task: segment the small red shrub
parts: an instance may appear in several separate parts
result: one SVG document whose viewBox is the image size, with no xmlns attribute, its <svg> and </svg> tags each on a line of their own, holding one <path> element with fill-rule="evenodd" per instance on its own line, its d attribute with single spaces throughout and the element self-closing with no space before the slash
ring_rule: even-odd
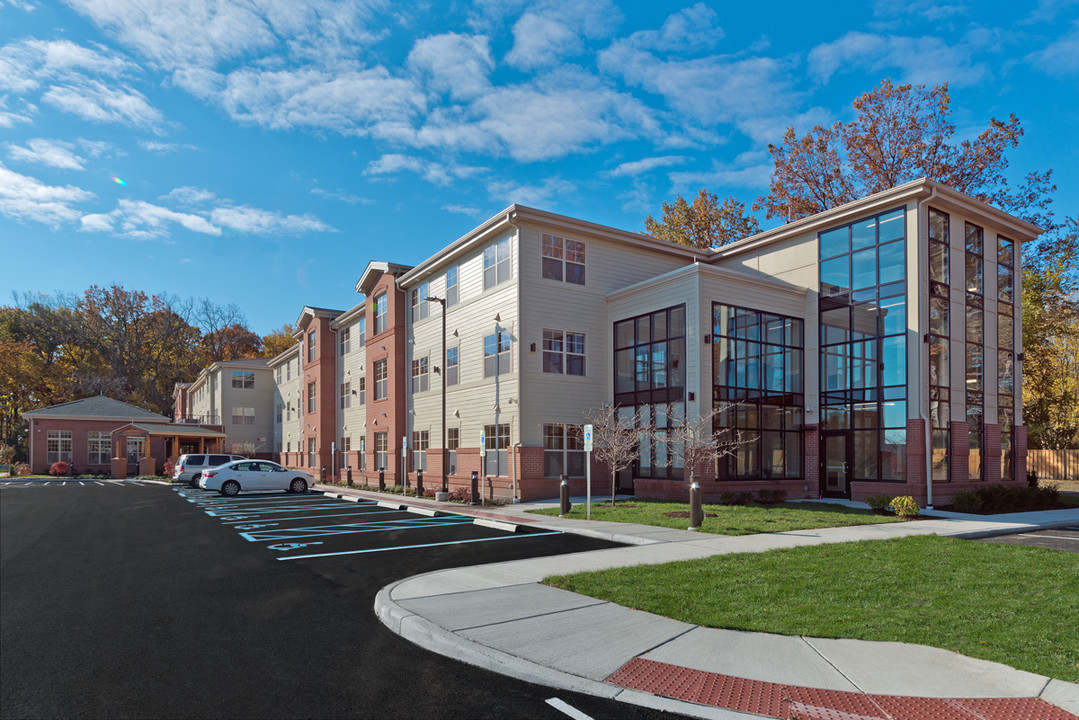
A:
<svg viewBox="0 0 1079 720">
<path fill-rule="evenodd" d="M 50 467 L 49 474 L 53 476 L 66 476 L 70 474 L 70 466 L 67 462 L 61 461 L 53 463 Z"/>
</svg>

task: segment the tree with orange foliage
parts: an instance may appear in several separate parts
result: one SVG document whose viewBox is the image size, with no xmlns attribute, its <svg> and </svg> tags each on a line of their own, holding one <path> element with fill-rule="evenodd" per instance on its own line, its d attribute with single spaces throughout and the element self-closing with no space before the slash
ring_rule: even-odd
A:
<svg viewBox="0 0 1079 720">
<path fill-rule="evenodd" d="M 951 110 L 947 84 L 931 87 L 907 84 L 896 86 L 886 78 L 877 89 L 859 96 L 852 104 L 858 115 L 851 123 L 837 122 L 830 127 L 816 126 L 801 138 L 789 126 L 780 145 L 769 145 L 774 167 L 768 194 L 758 197 L 752 210 L 765 210 L 767 218 L 780 217 L 789 221 L 814 214 L 921 177 L 933 179 L 1012 214 L 1047 228 L 1052 227 L 1051 194 L 1056 188 L 1051 181 L 1051 170 L 1029 173 L 1018 187 L 1010 186 L 1005 175 L 1008 165 L 1006 150 L 1016 147 L 1024 132 L 1017 117 L 1011 113 L 1007 121 L 991 119 L 987 128 L 975 138 L 953 143 L 956 126 L 949 121 Z"/>
<path fill-rule="evenodd" d="M 759 225 L 753 216 L 745 214 L 745 204 L 732 197 L 726 197 L 721 205 L 716 195 L 702 188 L 691 204 L 679 194 L 673 203 L 662 203 L 663 217 L 659 222 L 649 214 L 645 220 L 646 232 L 654 237 L 674 243 L 702 249 L 721 246 L 759 232 Z"/>
<path fill-rule="evenodd" d="M 281 327 L 262 337 L 262 345 L 261 356 L 267 358 L 272 358 L 287 350 L 297 342 L 293 337 L 294 329 L 291 324 L 287 323 Z"/>
</svg>

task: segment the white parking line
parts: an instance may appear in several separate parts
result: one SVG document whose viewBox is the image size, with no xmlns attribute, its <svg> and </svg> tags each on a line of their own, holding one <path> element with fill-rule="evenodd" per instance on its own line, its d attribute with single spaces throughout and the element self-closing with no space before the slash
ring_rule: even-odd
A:
<svg viewBox="0 0 1079 720">
<path fill-rule="evenodd" d="M 1029 537 L 1037 539 L 1051 539 L 1075 542 L 1079 542 L 1079 537 L 1047 535 L 1031 533 L 1024 533 L 1019 535 L 1022 537 Z"/>
<path fill-rule="evenodd" d="M 547 704 L 572 718 L 576 720 L 593 720 L 590 716 L 576 709 L 558 698 L 550 698 L 546 700 Z"/>
</svg>

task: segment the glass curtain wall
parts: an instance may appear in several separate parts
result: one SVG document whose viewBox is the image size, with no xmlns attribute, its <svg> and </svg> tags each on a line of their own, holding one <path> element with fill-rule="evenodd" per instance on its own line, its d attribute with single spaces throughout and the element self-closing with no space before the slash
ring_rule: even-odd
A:
<svg viewBox="0 0 1079 720">
<path fill-rule="evenodd" d="M 852 464 L 847 473 L 849 480 L 874 480 L 901 481 L 906 479 L 906 391 L 907 383 L 906 346 L 907 340 L 905 210 L 901 208 L 822 232 L 819 237 L 820 269 L 820 341 L 822 430 L 847 437 Z"/>
<path fill-rule="evenodd" d="M 929 235 L 930 334 L 929 355 L 930 416 L 932 452 L 932 474 L 934 482 L 948 482 L 950 478 L 950 464 L 948 460 L 950 441 L 950 247 L 949 215 L 931 208 L 928 213 Z"/>
<path fill-rule="evenodd" d="M 968 466 L 968 481 L 979 481 L 983 479 L 982 447 L 983 442 L 984 394 L 984 327 L 985 323 L 984 298 L 984 233 L 982 228 L 967 222 L 965 226 L 965 253 L 966 275 L 965 279 L 966 319 L 965 339 L 966 343 L 966 417 L 969 437 Z"/>
<path fill-rule="evenodd" d="M 998 422 L 1000 429 L 1001 451 L 1001 480 L 1014 480 L 1012 453 L 1014 442 L 1014 401 L 1015 389 L 1014 366 L 1014 336 L 1015 296 L 1014 291 L 1015 243 L 1007 238 L 998 236 L 998 284 Z"/>
<path fill-rule="evenodd" d="M 804 419 L 803 358 L 803 321 L 799 319 L 716 303 L 713 307 L 713 405 L 722 409 L 713 422 L 716 430 L 740 430 L 745 441 L 733 454 L 720 460 L 717 469 L 717 479 L 770 479 L 803 476 L 801 430 Z"/>
<path fill-rule="evenodd" d="M 637 477 L 678 478 L 683 477 L 681 451 L 668 438 L 671 429 L 685 420 L 685 305 L 679 305 L 614 323 L 615 403 L 626 417 L 631 411 L 639 427 L 650 426 L 654 429 L 654 440 L 644 433 L 640 436 L 641 454 L 636 473 Z"/>
</svg>

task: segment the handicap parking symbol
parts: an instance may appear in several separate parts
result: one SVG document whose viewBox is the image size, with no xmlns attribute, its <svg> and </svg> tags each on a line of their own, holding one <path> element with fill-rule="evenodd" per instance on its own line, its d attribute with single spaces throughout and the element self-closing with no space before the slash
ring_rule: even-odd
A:
<svg viewBox="0 0 1079 720">
<path fill-rule="evenodd" d="M 302 548 L 311 545 L 317 545 L 324 544 L 320 541 L 307 543 L 283 543 L 267 546 L 271 549 L 279 551 L 287 551 Z"/>
</svg>

